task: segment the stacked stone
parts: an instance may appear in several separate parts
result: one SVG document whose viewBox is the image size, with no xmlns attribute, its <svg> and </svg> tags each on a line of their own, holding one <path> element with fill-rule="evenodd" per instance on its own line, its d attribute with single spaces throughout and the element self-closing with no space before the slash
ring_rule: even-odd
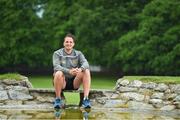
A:
<svg viewBox="0 0 180 120">
<path fill-rule="evenodd" d="M 32 87 L 31 83 L 28 81 L 27 77 L 22 77 L 23 80 L 18 80 L 18 81 L 14 79 L 8 79 L 0 80 L 0 104 L 3 105 L 8 105 L 6 104 L 13 105 L 22 104 L 22 102 L 23 100 L 32 99 L 32 95 L 31 97 L 29 94 L 28 88 Z"/>
<path fill-rule="evenodd" d="M 103 108 L 117 108 L 143 110 L 153 110 L 168 111 L 179 110 L 180 108 L 180 84 L 172 84 L 156 83 L 152 82 L 144 83 L 142 81 L 138 80 L 130 81 L 126 79 L 119 79 L 116 84 L 115 89 L 116 90 L 91 90 L 90 93 L 89 97 L 91 100 L 92 104 L 94 108 L 98 107 Z M 35 107 L 35 109 L 42 108 L 48 108 L 53 107 L 52 103 L 54 99 L 54 90 L 52 89 L 33 89 L 31 84 L 25 76 L 24 79 L 20 81 L 12 80 L 0 80 L 0 109 L 3 108 L 18 108 L 19 106 L 22 108 L 31 108 Z"/>
<path fill-rule="evenodd" d="M 31 87 L 32 89 L 32 84 L 29 82 L 27 77 L 22 76 L 22 80 L 8 79 L 0 80 L 0 107 L 6 109 L 10 108 L 8 109 L 14 108 L 12 109 L 21 108 L 33 108 L 32 104 L 33 105 L 37 104 L 35 105 L 43 104 L 43 103 L 47 105 L 48 102 L 52 107 L 52 102 L 54 98 L 54 91 L 50 94 L 53 94 L 48 96 L 48 95 L 47 91 L 46 94 L 41 94 L 41 91 L 35 93 L 30 91 Z M 35 106 L 36 108 L 39 106 Z"/>
<path fill-rule="evenodd" d="M 144 83 L 142 81 L 138 80 L 134 80 L 130 82 L 129 80 L 125 79 L 119 79 L 116 84 L 115 89 L 116 90 L 116 94 L 113 95 L 112 98 L 117 99 L 125 100 L 128 105 L 128 106 L 133 108 L 135 107 L 139 109 L 155 109 L 168 111 L 180 108 L 180 84 L 172 84 L 156 83 L 152 82 Z"/>
</svg>

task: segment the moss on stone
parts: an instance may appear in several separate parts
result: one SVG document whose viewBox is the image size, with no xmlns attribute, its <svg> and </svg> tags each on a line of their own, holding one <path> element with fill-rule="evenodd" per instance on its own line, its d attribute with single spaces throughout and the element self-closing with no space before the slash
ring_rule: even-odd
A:
<svg viewBox="0 0 180 120">
<path fill-rule="evenodd" d="M 139 80 L 143 82 L 150 82 L 161 83 L 165 83 L 168 84 L 166 83 L 173 84 L 180 84 L 180 77 L 178 76 L 124 76 L 123 79 L 127 79 L 131 81 L 134 80 Z"/>
<path fill-rule="evenodd" d="M 0 80 L 8 79 L 11 80 L 11 79 L 14 80 L 22 80 L 22 78 L 23 76 L 17 73 L 7 73 L 5 74 L 0 74 Z"/>
</svg>

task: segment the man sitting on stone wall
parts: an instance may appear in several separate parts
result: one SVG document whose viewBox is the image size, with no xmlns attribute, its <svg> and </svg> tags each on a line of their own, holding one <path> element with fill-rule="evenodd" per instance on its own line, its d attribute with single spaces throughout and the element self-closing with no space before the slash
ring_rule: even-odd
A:
<svg viewBox="0 0 180 120">
<path fill-rule="evenodd" d="M 67 34 L 64 39 L 64 44 L 63 42 L 64 47 L 54 52 L 53 56 L 53 60 L 54 74 L 53 73 L 54 79 L 54 86 L 55 90 L 56 98 L 54 102 L 54 108 L 62 108 L 62 104 L 61 93 L 63 90 L 76 90 L 80 87 L 81 83 L 83 84 L 84 96 L 84 98 L 82 102 L 82 107 L 85 108 L 91 108 L 91 105 L 89 100 L 88 97 L 90 89 L 91 79 L 88 61 L 86 59 L 83 54 L 79 51 L 74 49 L 73 48 L 75 44 L 75 37 L 71 34 Z"/>
</svg>

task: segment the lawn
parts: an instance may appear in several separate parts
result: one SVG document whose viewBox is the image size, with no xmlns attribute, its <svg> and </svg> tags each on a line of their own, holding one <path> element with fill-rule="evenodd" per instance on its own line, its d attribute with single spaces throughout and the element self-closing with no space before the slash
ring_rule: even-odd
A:
<svg viewBox="0 0 180 120">
<path fill-rule="evenodd" d="M 110 77 L 96 76 L 92 76 L 91 87 L 93 89 L 113 89 L 114 85 L 115 87 L 116 79 L 112 77 Z M 34 88 L 53 88 L 52 81 L 53 78 L 50 76 L 30 76 L 28 77 L 30 81 L 33 85 Z"/>
<path fill-rule="evenodd" d="M 113 89 L 116 83 L 116 79 L 112 77 L 96 76 L 92 76 L 91 87 L 91 89 Z M 52 81 L 52 76 L 30 76 L 28 77 L 30 81 L 33 85 L 34 88 L 53 88 Z M 79 102 L 79 94 L 77 93 L 70 93 L 66 92 L 65 95 L 67 104 L 78 104 Z M 82 89 L 82 86 L 81 87 Z"/>
</svg>

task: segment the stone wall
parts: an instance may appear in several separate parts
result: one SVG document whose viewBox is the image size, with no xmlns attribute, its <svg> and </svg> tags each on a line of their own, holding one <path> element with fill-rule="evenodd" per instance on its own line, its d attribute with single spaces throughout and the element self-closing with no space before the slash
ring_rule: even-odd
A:
<svg viewBox="0 0 180 120">
<path fill-rule="evenodd" d="M 29 82 L 27 77 L 23 77 L 21 81 L 4 79 L 6 80 L 0 80 L 0 109 L 42 109 L 46 108 L 50 109 L 53 108 L 53 102 L 55 97 L 55 93 L 54 89 L 47 89 L 37 88 L 33 88 L 31 83 Z M 102 90 L 91 90 L 90 95 L 91 96 L 90 98 L 94 99 L 97 97 L 104 96 Z M 64 91 L 66 92 L 77 92 L 81 94 L 81 98 L 82 98 L 83 90 L 73 91 L 68 90 L 70 91 Z"/>
<path fill-rule="evenodd" d="M 129 80 L 125 79 L 119 79 L 116 84 L 114 93 L 109 96 L 109 95 L 99 98 L 95 98 L 102 104 L 98 106 L 110 108 L 124 108 L 142 110 L 152 110 L 171 111 L 175 111 L 180 112 L 179 110 L 180 108 L 180 84 L 169 84 L 159 83 L 159 84 L 151 82 L 147 83 L 144 83 L 138 80 L 135 80 L 131 82 Z"/>
<path fill-rule="evenodd" d="M 39 108 L 46 107 L 51 104 L 54 98 L 54 96 L 51 92 L 49 95 L 49 93 L 45 91 L 45 93 L 41 95 L 38 93 L 41 93 L 41 91 L 39 91 L 35 93 L 30 91 L 32 88 L 33 90 L 32 84 L 29 82 L 27 77 L 22 77 L 22 80 L 7 80 L 9 79 L 0 80 L 0 109 L 16 109 L 20 108 L 24 109 L 29 108 L 38 108 L 39 105 Z M 45 95 L 46 97 L 46 98 L 44 97 Z"/>
<path fill-rule="evenodd" d="M 116 108 L 126 110 L 140 110 L 144 111 L 147 110 L 152 111 L 156 110 L 161 111 L 169 111 L 177 113 L 180 113 L 179 108 L 180 110 L 180 84 L 169 84 L 159 83 L 159 84 L 151 82 L 147 83 L 144 83 L 138 80 L 135 80 L 131 82 L 125 79 L 119 79 L 116 84 L 114 90 L 92 90 L 90 91 L 90 95 L 89 97 L 92 103 L 93 108 L 110 108 L 114 109 Z M 10 80 L 0 80 L 0 109 L 34 109 L 53 108 L 52 104 L 55 96 L 54 95 L 54 90 L 52 89 L 38 89 L 32 88 L 31 84 L 25 76 L 22 81 Z M 82 89 L 77 91 L 70 91 L 72 92 L 76 92 L 83 93 Z"/>
</svg>

